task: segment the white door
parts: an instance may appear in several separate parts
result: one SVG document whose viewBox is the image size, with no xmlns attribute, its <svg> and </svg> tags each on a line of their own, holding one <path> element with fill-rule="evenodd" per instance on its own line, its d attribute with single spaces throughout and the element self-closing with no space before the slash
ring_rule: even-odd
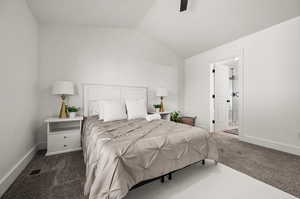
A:
<svg viewBox="0 0 300 199">
<path fill-rule="evenodd" d="M 220 131 L 228 129 L 229 125 L 229 103 L 231 99 L 230 100 L 229 85 L 229 67 L 225 65 L 218 64 L 216 65 L 215 66 L 215 81 L 214 79 L 215 90 L 214 94 L 215 94 L 214 106 L 215 120 L 215 131 Z"/>
</svg>

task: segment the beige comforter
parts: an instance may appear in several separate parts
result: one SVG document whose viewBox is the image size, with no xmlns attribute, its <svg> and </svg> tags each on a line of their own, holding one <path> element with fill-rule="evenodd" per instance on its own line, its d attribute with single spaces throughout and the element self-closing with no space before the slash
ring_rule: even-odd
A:
<svg viewBox="0 0 300 199">
<path fill-rule="evenodd" d="M 189 126 L 164 120 L 155 120 L 150 122 L 141 119 L 137 120 L 125 120 L 110 122 L 103 122 L 91 117 L 85 121 L 83 132 L 83 145 L 84 157 L 86 165 L 86 173 L 85 194 L 89 195 L 89 199 L 121 199 L 126 195 L 131 187 L 140 182 L 149 179 L 155 178 L 207 158 L 217 160 L 218 156 L 217 150 L 213 141 L 210 137 L 209 133 L 199 128 Z"/>
</svg>

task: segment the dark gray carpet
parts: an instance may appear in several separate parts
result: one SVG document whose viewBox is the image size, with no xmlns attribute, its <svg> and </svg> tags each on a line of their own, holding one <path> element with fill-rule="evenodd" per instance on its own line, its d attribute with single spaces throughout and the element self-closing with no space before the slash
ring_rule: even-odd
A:
<svg viewBox="0 0 300 199">
<path fill-rule="evenodd" d="M 220 162 L 232 168 L 255 178 L 293 195 L 300 198 L 300 157 L 293 155 L 269 149 L 239 141 L 237 136 L 225 133 L 215 133 L 214 136 L 217 142 L 220 155 Z"/>
<path fill-rule="evenodd" d="M 83 195 L 83 189 L 85 170 L 82 154 L 82 152 L 75 152 L 47 157 L 44 156 L 45 151 L 40 151 L 34 158 L 10 188 L 1 199 L 87 199 Z M 236 136 L 224 133 L 215 133 L 214 136 L 218 144 L 220 155 L 220 162 L 230 167 L 278 188 L 295 196 L 300 197 L 300 157 L 249 144 L 239 141 Z M 31 171 L 40 170 L 40 174 L 30 175 Z"/>
<path fill-rule="evenodd" d="M 83 188 L 85 173 L 85 167 L 83 159 L 82 152 L 75 152 L 58 155 L 51 156 L 45 157 L 45 151 L 39 151 L 32 161 L 29 164 L 2 198 L 3 199 L 84 199 L 83 194 Z M 33 170 L 37 170 L 39 169 L 41 170 L 39 174 L 33 175 L 29 175 Z"/>
</svg>

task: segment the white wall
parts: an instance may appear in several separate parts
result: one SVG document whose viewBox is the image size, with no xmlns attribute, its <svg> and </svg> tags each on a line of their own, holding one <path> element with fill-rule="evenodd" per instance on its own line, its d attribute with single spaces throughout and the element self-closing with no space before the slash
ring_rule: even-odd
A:
<svg viewBox="0 0 300 199">
<path fill-rule="evenodd" d="M 15 175 L 15 173 L 10 173 L 11 169 L 16 165 L 18 161 L 24 157 L 35 145 L 35 133 L 37 117 L 37 89 L 38 71 L 37 58 L 38 43 L 38 31 L 36 22 L 28 8 L 25 0 L 0 0 L 0 7 L 0 84 L 1 98 L 0 125 L 1 129 L 0 138 L 0 197 L 12 180 L 10 174 Z"/>
<path fill-rule="evenodd" d="M 243 120 L 242 139 L 254 143 L 293 153 L 300 154 L 300 94 L 299 90 L 300 80 L 299 76 L 300 72 L 300 16 L 285 22 L 243 38 L 192 57 L 185 60 L 185 97 L 184 108 L 187 113 L 198 115 L 198 125 L 208 127 L 209 123 L 209 64 L 223 59 L 239 55 L 242 49 L 244 51 L 243 64 L 244 69 L 243 88 L 244 97 L 243 104 Z"/>
<path fill-rule="evenodd" d="M 154 92 L 157 87 L 164 87 L 168 88 L 170 96 L 167 97 L 165 102 L 167 110 L 177 110 L 180 101 L 179 92 L 183 81 L 181 77 L 183 74 L 179 72 L 181 66 L 182 69 L 183 61 L 170 50 L 156 41 L 139 33 L 134 30 L 127 29 L 107 28 L 99 28 L 95 26 L 68 26 L 42 25 L 40 29 L 40 91 L 41 95 L 40 100 L 40 105 L 41 111 L 40 118 L 43 119 L 48 116 L 57 115 L 59 110 L 60 100 L 57 96 L 52 96 L 50 89 L 54 81 L 61 80 L 69 80 L 73 81 L 77 84 L 78 94 L 70 98 L 70 104 L 82 107 L 82 83 L 95 83 L 121 85 L 144 86 L 149 87 L 150 95 L 149 105 L 160 102 L 158 97 L 154 96 Z M 45 143 L 45 134 L 41 140 Z"/>
</svg>

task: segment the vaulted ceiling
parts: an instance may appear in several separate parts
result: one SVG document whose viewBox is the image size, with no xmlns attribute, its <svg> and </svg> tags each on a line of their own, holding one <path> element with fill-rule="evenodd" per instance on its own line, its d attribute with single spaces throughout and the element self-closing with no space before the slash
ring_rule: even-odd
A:
<svg viewBox="0 0 300 199">
<path fill-rule="evenodd" d="M 151 7 L 152 7 L 154 0 L 27 0 L 31 9 L 35 15 L 41 23 L 75 24 L 86 25 L 93 25 L 113 27 L 135 27 L 141 20 Z"/>
<path fill-rule="evenodd" d="M 118 27 L 135 28 L 144 33 L 148 34 L 167 45 L 176 52 L 183 57 L 188 57 L 225 43 L 239 38 L 300 15 L 300 0 L 189 0 L 188 11 L 180 13 L 179 10 L 180 0 L 28 0 L 29 5 L 35 15 L 41 23 L 73 24 L 84 25 L 95 25 L 103 27 Z"/>
</svg>

